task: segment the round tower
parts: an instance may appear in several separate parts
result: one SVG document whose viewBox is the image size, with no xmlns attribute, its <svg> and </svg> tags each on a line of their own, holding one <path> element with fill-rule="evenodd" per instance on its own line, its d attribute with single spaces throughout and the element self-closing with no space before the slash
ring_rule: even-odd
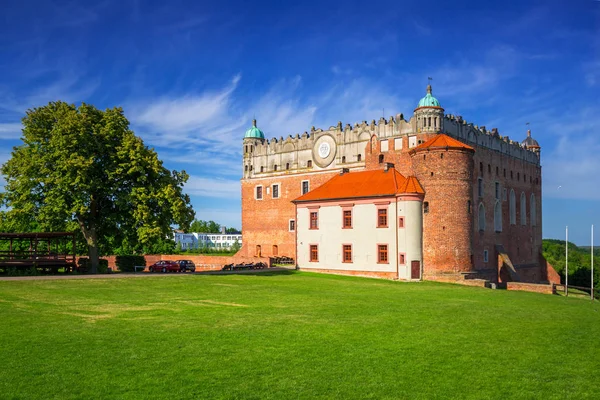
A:
<svg viewBox="0 0 600 400">
<path fill-rule="evenodd" d="M 264 143 L 265 139 L 263 132 L 257 127 L 257 122 L 254 118 L 252 127 L 247 130 L 244 137 L 243 144 L 243 177 L 246 178 L 253 174 L 253 155 L 256 149 L 256 146 Z"/>
<path fill-rule="evenodd" d="M 432 88 L 429 84 L 426 89 L 427 93 L 419 102 L 417 107 L 414 111 L 414 115 L 416 123 L 415 130 L 418 134 L 419 140 L 424 142 L 436 134 L 443 132 L 444 110 L 441 106 L 439 101 L 432 95 Z"/>
<path fill-rule="evenodd" d="M 462 279 L 463 273 L 472 271 L 472 237 L 474 206 L 472 202 L 472 181 L 474 149 L 443 134 L 438 135 L 414 149 L 410 152 L 414 173 L 424 189 L 425 195 L 423 202 L 423 274 L 425 279 L 455 280 Z"/>
</svg>

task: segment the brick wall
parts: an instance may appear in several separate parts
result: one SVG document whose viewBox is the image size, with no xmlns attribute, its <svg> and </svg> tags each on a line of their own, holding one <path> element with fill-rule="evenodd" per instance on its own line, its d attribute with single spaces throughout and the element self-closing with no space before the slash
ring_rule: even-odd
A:
<svg viewBox="0 0 600 400">
<path fill-rule="evenodd" d="M 323 173 L 293 174 L 284 174 L 275 177 L 242 180 L 241 184 L 242 190 L 242 220 L 243 246 L 238 255 L 243 256 L 257 256 L 257 244 L 263 257 L 275 256 L 273 246 L 277 245 L 277 256 L 287 256 L 296 259 L 295 232 L 289 232 L 289 219 L 296 220 L 295 206 L 291 201 L 301 196 L 301 187 L 302 181 L 308 180 L 310 191 L 321 185 L 340 172 L 338 171 Z M 256 188 L 262 184 L 263 200 L 255 199 Z M 272 185 L 279 184 L 279 198 L 273 198 Z M 270 188 L 268 195 L 266 188 Z"/>
<path fill-rule="evenodd" d="M 507 290 L 520 291 L 524 291 L 540 293 L 547 294 L 555 294 L 555 290 L 554 285 L 550 284 L 537 284 L 531 283 L 513 282 L 509 282 L 505 285 L 507 285 Z"/>
<path fill-rule="evenodd" d="M 541 169 L 536 165 L 514 158 L 506 156 L 496 151 L 481 147 L 477 147 L 474 157 L 474 172 L 472 178 L 473 232 L 473 261 L 475 270 L 494 270 L 496 257 L 495 245 L 501 243 L 514 265 L 539 264 L 538 255 L 541 250 L 542 239 L 541 208 Z M 500 184 L 500 202 L 502 210 L 502 232 L 495 232 L 494 228 L 495 186 L 496 181 Z M 536 226 L 532 227 L 530 221 L 530 197 L 533 192 L 536 198 L 537 216 Z M 512 188 L 515 192 L 516 222 L 515 226 L 510 224 L 510 192 Z M 527 225 L 521 225 L 520 212 L 520 199 L 522 191 L 525 193 L 526 203 Z M 485 230 L 480 232 L 478 214 L 479 204 L 483 204 L 485 208 Z M 480 177 L 483 181 L 484 189 L 483 196 L 478 195 L 478 181 Z M 535 280 L 544 280 L 543 273 L 539 272 Z M 488 250 L 488 262 L 484 262 L 484 250 Z M 503 195 L 506 188 L 506 199 Z"/>
</svg>

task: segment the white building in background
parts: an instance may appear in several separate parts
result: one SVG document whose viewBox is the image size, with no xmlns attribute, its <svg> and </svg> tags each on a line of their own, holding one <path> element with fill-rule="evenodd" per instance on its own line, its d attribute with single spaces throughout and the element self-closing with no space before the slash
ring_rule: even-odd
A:
<svg viewBox="0 0 600 400">
<path fill-rule="evenodd" d="M 210 233 L 185 233 L 178 231 L 174 231 L 174 240 L 176 244 L 180 244 L 182 250 L 186 250 L 202 248 L 231 249 L 235 244 L 237 242 L 241 248 L 242 242 L 242 234 Z"/>
</svg>

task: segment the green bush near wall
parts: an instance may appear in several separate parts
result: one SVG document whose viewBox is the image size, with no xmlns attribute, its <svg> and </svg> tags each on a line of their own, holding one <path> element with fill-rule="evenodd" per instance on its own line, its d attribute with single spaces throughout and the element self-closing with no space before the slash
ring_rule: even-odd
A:
<svg viewBox="0 0 600 400">
<path fill-rule="evenodd" d="M 123 255 L 121 256 L 116 256 L 115 264 L 121 272 L 135 272 L 135 266 L 146 266 L 146 261 L 144 256 L 134 255 Z"/>
</svg>

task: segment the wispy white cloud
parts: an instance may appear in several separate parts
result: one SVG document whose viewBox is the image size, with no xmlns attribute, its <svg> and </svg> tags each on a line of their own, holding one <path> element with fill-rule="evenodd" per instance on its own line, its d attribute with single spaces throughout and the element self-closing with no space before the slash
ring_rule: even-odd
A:
<svg viewBox="0 0 600 400">
<path fill-rule="evenodd" d="M 16 139 L 20 138 L 21 134 L 22 125 L 19 123 L 0 123 L 0 140 L 7 140 Z"/>
<path fill-rule="evenodd" d="M 212 197 L 228 199 L 239 199 L 241 191 L 240 186 L 240 181 L 238 180 L 211 178 L 194 175 L 191 175 L 185 186 L 185 191 L 191 195 L 206 197 Z"/>
<path fill-rule="evenodd" d="M 231 96 L 237 86 L 240 79 L 239 75 L 233 78 L 229 85 L 220 90 L 196 94 L 185 94 L 181 96 L 166 96 L 155 100 L 136 102 L 127 107 L 131 110 L 130 118 L 134 125 L 141 128 L 146 134 L 146 138 L 156 145 L 167 147 L 180 147 L 192 144 L 199 145 L 205 145 L 214 139 L 219 137 L 217 133 L 225 133 L 230 130 L 227 125 L 231 124 L 230 111 Z"/>
</svg>

